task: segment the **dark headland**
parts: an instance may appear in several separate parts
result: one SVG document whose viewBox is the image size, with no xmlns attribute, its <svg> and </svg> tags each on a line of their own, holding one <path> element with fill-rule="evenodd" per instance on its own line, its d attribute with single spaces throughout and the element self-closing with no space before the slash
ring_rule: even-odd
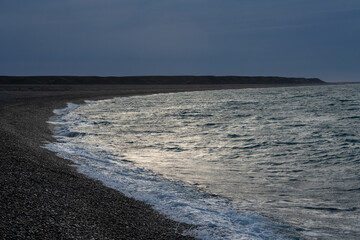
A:
<svg viewBox="0 0 360 240">
<path fill-rule="evenodd" d="M 66 107 L 67 102 L 81 103 L 86 99 L 92 100 L 132 95 L 201 90 L 230 89 L 308 85 L 320 85 L 325 83 L 317 79 L 266 77 L 215 77 L 211 76 L 197 77 L 186 76 L 166 77 L 65 77 L 58 76 L 43 77 L 18 77 L 0 76 L 0 239 L 190 239 L 180 234 L 182 230 L 190 227 L 170 220 L 155 211 L 148 205 L 126 197 L 122 194 L 77 172 L 70 161 L 58 157 L 53 153 L 40 147 L 47 141 L 54 141 L 51 130 L 46 122 L 53 114 L 53 109 Z"/>
<path fill-rule="evenodd" d="M 317 78 L 295 78 L 287 77 L 265 76 L 139 76 L 117 77 L 80 76 L 0 76 L 0 84 L 322 84 L 326 83 Z"/>
</svg>

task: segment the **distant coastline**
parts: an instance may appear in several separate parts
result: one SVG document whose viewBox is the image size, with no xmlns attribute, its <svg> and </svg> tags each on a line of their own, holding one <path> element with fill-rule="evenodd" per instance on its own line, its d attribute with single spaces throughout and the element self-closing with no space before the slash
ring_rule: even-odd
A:
<svg viewBox="0 0 360 240">
<path fill-rule="evenodd" d="M 112 76 L 108 77 L 90 76 L 0 76 L 0 84 L 72 84 L 128 84 L 126 85 L 133 84 L 137 85 L 140 84 L 146 85 L 161 84 L 171 85 L 176 84 L 278 84 L 313 85 L 325 84 L 327 83 L 317 78 L 280 77 L 276 76 L 189 76 L 183 75 L 185 76 L 130 76 L 118 77 Z"/>
</svg>

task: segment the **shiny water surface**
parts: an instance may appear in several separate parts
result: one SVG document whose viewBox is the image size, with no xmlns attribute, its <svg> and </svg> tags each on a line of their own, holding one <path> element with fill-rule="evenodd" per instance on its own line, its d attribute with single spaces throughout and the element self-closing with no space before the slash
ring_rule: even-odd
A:
<svg viewBox="0 0 360 240">
<path fill-rule="evenodd" d="M 170 216 L 185 216 L 174 219 L 191 223 L 204 221 L 202 230 L 194 235 L 204 239 L 301 239 L 357 239 L 360 235 L 360 85 L 338 85 L 332 86 L 232 90 L 163 94 L 122 98 L 92 102 L 85 105 L 70 105 L 66 110 L 57 110 L 58 117 L 52 121 L 56 126 L 58 143 L 48 144 L 48 148 L 85 166 L 81 171 L 103 181 L 108 185 L 155 206 L 159 210 Z M 174 213 L 157 206 L 159 202 L 169 208 L 178 209 Z M 196 214 L 202 220 L 188 221 L 186 217 L 195 219 Z M 207 202 L 203 206 L 196 199 Z"/>
</svg>

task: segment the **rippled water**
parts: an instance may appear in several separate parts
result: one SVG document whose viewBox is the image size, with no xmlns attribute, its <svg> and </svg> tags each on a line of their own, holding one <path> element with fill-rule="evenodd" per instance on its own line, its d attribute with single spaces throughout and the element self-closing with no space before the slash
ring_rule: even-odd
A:
<svg viewBox="0 0 360 240">
<path fill-rule="evenodd" d="M 85 105 L 69 105 L 68 109 L 54 111 L 59 115 L 51 121 L 56 127 L 58 143 L 49 143 L 46 147 L 80 164 L 79 170 L 130 196 L 149 203 L 156 209 L 177 220 L 199 225 L 199 229 L 191 233 L 200 238 L 223 239 L 271 239 L 280 238 L 357 239 L 360 235 L 360 85 L 340 85 L 334 86 L 230 90 L 150 95 L 89 102 Z"/>
</svg>

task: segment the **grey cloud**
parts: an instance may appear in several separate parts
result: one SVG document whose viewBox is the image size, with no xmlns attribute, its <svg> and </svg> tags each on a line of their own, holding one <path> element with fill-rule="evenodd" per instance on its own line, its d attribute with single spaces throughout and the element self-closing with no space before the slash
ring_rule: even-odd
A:
<svg viewBox="0 0 360 240">
<path fill-rule="evenodd" d="M 5 0 L 0 3 L 0 74 L 26 75 L 31 74 L 136 75 L 159 74 L 199 74 L 274 75 L 320 77 L 326 80 L 335 80 L 346 75 L 355 80 L 360 76 L 360 71 L 355 65 L 359 64 L 360 18 L 360 2 L 351 0 L 321 0 L 317 1 L 303 0 L 286 1 L 282 0 L 235 1 L 199 0 L 181 0 L 177 1 L 157 0 L 153 1 L 139 0 L 80 0 L 48 1 L 43 0 L 25 1 L 15 1 Z"/>
</svg>

